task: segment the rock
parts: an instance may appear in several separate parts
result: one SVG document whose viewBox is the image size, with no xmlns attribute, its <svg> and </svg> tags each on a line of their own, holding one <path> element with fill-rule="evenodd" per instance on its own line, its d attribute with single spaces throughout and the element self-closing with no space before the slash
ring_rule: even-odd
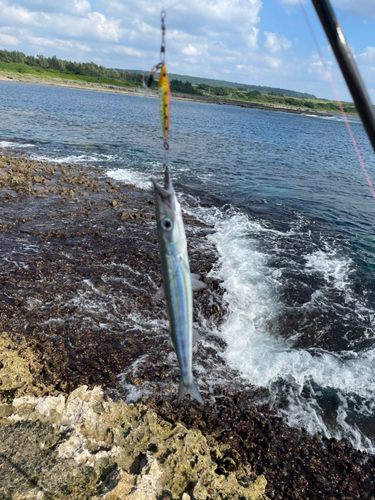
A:
<svg viewBox="0 0 375 500">
<path fill-rule="evenodd" d="M 17 345 L 5 331 L 0 334 L 0 395 L 12 397 L 22 395 L 27 391 L 35 391 L 40 393 L 40 391 L 35 385 L 35 375 L 39 373 L 41 366 L 37 361 L 35 356 L 31 349 L 25 345 L 25 342 L 21 342 Z M 4 407 L 1 411 L 5 412 Z"/>
<path fill-rule="evenodd" d="M 212 438 L 209 443 L 199 430 L 189 430 L 181 424 L 170 424 L 142 405 L 127 405 L 122 401 L 105 401 L 101 387 L 88 390 L 86 385 L 77 389 L 66 399 L 63 395 L 38 398 L 28 396 L 15 399 L 11 405 L 0 405 L 0 498 L 35 498 L 111 500 L 123 499 L 134 500 L 155 500 L 163 497 L 186 500 L 227 499 L 257 500 L 264 499 L 266 481 L 264 476 L 250 478 L 246 471 L 241 469 L 219 474 L 217 461 L 225 452 Z"/>
<path fill-rule="evenodd" d="M 4 404 L 0 404 L 0 418 L 6 417 L 11 415 L 13 413 L 13 409 L 10 405 Z"/>
</svg>

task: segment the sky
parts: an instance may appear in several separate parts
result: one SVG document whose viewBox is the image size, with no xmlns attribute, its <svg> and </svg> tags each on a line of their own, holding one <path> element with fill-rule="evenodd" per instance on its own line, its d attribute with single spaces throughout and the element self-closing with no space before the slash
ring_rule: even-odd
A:
<svg viewBox="0 0 375 500">
<path fill-rule="evenodd" d="M 56 56 L 62 59 L 84 62 L 93 62 L 111 68 L 150 70 L 159 60 L 161 34 L 160 29 L 160 12 L 163 6 L 166 10 L 166 59 L 168 72 L 173 73 L 225 80 L 234 82 L 290 89 L 310 93 L 322 98 L 334 99 L 333 94 L 298 0 L 163 0 L 63 0 L 59 2 L 55 0 L 0 0 L 0 48 L 21 51 L 28 55 Z M 335 11 L 358 65 L 371 99 L 375 104 L 375 0 L 331 0 Z M 352 101 L 327 40 L 310 1 L 303 0 L 316 37 L 331 73 L 340 98 L 344 101 Z"/>
</svg>

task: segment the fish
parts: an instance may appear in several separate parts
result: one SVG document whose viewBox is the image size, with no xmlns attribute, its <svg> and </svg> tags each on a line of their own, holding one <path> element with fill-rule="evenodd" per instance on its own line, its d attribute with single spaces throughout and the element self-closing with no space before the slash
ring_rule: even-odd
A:
<svg viewBox="0 0 375 500">
<path fill-rule="evenodd" d="M 187 250 L 187 242 L 183 222 L 181 208 L 173 187 L 168 167 L 166 167 L 164 174 L 164 187 L 159 186 L 156 181 L 152 179 L 154 187 L 156 215 L 159 248 L 163 281 L 162 287 L 154 294 L 153 301 L 165 298 L 168 317 L 170 325 L 170 336 L 177 355 L 180 371 L 180 380 L 178 396 L 179 403 L 187 393 L 203 405 L 203 399 L 193 379 L 192 368 L 193 333 L 193 298 L 192 291 L 206 288 L 205 284 L 199 280 L 199 275 L 189 273 L 190 269 Z"/>
<path fill-rule="evenodd" d="M 168 138 L 169 127 L 170 105 L 170 89 L 168 76 L 165 64 L 163 64 L 160 69 L 160 73 L 158 85 L 159 104 L 160 112 L 160 116 L 162 128 L 162 133 L 164 141 L 166 142 Z"/>
</svg>

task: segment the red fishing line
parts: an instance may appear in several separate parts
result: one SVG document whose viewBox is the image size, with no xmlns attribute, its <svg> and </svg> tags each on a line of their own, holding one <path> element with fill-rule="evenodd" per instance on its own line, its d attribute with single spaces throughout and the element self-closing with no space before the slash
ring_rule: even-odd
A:
<svg viewBox="0 0 375 500">
<path fill-rule="evenodd" d="M 320 58 L 325 70 L 327 78 L 330 84 L 335 98 L 347 129 L 351 140 L 369 187 L 372 195 L 375 201 L 375 191 L 360 152 L 356 141 L 351 128 L 346 114 L 344 110 L 336 89 L 330 72 L 322 53 L 318 42 L 304 6 L 302 0 L 298 0 L 309 28 L 317 48 Z"/>
</svg>

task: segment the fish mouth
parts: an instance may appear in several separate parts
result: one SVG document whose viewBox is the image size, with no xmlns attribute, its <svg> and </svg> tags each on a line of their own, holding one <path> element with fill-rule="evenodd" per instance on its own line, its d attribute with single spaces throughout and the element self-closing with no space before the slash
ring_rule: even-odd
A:
<svg viewBox="0 0 375 500">
<path fill-rule="evenodd" d="M 163 203 L 167 205 L 173 211 L 173 199 L 175 194 L 173 186 L 171 180 L 168 167 L 166 167 L 164 173 L 164 187 L 159 185 L 153 177 L 152 180 L 154 186 L 155 194 L 159 195 Z"/>
</svg>

